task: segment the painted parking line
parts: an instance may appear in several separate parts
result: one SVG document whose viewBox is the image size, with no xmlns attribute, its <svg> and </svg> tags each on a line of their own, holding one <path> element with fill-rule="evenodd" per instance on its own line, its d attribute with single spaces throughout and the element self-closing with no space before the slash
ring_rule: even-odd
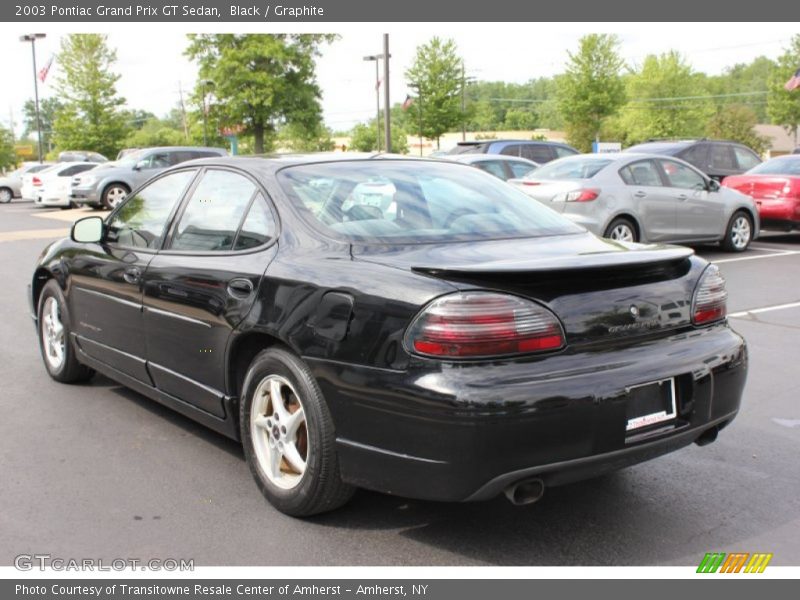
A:
<svg viewBox="0 0 800 600">
<path fill-rule="evenodd" d="M 6 242 L 26 240 L 56 238 L 64 237 L 69 235 L 69 229 L 38 229 L 36 230 L 25 230 L 5 232 L 0 232 L 0 242 Z"/>
<path fill-rule="evenodd" d="M 719 264 L 737 262 L 752 260 L 760 260 L 795 255 L 800 254 L 800 251 L 794 250 L 788 250 L 784 251 L 776 251 L 776 252 L 764 255 L 752 256 L 748 256 L 718 260 L 711 261 L 715 264 Z"/>
<path fill-rule="evenodd" d="M 752 315 L 768 312 L 800 307 L 800 302 L 794 302 L 752 309 L 729 314 L 728 316 L 732 318 L 741 318 Z"/>
</svg>

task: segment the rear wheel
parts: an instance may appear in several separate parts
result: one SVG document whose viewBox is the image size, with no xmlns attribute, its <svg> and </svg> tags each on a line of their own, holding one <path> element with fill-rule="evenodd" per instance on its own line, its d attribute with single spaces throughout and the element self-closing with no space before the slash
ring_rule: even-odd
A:
<svg viewBox="0 0 800 600">
<path fill-rule="evenodd" d="M 13 197 L 13 193 L 11 189 L 4 187 L 0 188 L 0 203 L 7 203 L 11 201 Z"/>
<path fill-rule="evenodd" d="M 605 232 L 603 237 L 617 241 L 628 242 L 638 242 L 638 235 L 635 226 L 629 219 L 623 218 L 617 218 L 610 223 Z"/>
<path fill-rule="evenodd" d="M 335 437 L 332 419 L 319 387 L 304 363 L 288 351 L 278 348 L 270 348 L 256 355 L 245 378 L 240 409 L 240 427 L 245 456 L 257 484 L 268 501 L 280 511 L 293 516 L 308 516 L 336 509 L 347 502 L 355 489 L 341 481 L 335 446 Z"/>
<path fill-rule="evenodd" d="M 70 339 L 71 323 L 63 294 L 57 282 L 51 278 L 44 287 L 40 297 L 38 309 L 38 321 L 40 348 L 45 367 L 49 375 L 57 381 L 64 383 L 74 383 L 89 380 L 93 375 L 95 371 L 78 362 L 75 351 Z"/>
<path fill-rule="evenodd" d="M 105 208 L 109 209 L 113 209 L 125 199 L 130 191 L 128 187 L 122 184 L 114 183 L 106 187 L 102 195 L 102 203 Z"/>
<path fill-rule="evenodd" d="M 752 239 L 752 235 L 753 225 L 751 217 L 745 213 L 740 211 L 733 215 L 727 227 L 725 237 L 721 244 L 723 249 L 730 252 L 742 252 L 746 250 Z"/>
</svg>

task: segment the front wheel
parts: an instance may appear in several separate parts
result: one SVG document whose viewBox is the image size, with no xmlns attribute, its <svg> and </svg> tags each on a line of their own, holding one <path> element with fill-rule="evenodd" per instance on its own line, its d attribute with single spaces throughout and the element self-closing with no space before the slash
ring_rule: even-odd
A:
<svg viewBox="0 0 800 600">
<path fill-rule="evenodd" d="M 603 236 L 604 237 L 612 240 L 626 242 L 638 242 L 638 237 L 635 226 L 628 219 L 622 218 L 617 218 L 610 223 Z"/>
<path fill-rule="evenodd" d="M 746 250 L 752 240 L 753 223 L 751 218 L 745 212 L 737 212 L 732 217 L 727 227 L 725 237 L 722 243 L 722 248 L 727 251 L 732 252 L 742 252 Z"/>
<path fill-rule="evenodd" d="M 57 282 L 52 279 L 45 284 L 40 297 L 38 308 L 38 323 L 40 347 L 44 365 L 48 373 L 54 380 L 64 383 L 74 383 L 86 381 L 93 376 L 94 371 L 78 362 L 74 348 L 70 339 L 71 324 L 64 296 Z"/>
<path fill-rule="evenodd" d="M 305 364 L 297 357 L 284 349 L 270 348 L 256 355 L 245 378 L 240 409 L 240 427 L 245 456 L 251 471 L 261 491 L 270 503 L 283 513 L 293 516 L 304 517 L 333 510 L 345 504 L 355 489 L 341 481 L 336 451 L 333 422 L 319 387 Z"/>
<path fill-rule="evenodd" d="M 114 208 L 122 202 L 127 196 L 130 191 L 125 185 L 119 184 L 110 184 L 103 192 L 101 200 L 104 207 L 110 210 Z"/>
</svg>

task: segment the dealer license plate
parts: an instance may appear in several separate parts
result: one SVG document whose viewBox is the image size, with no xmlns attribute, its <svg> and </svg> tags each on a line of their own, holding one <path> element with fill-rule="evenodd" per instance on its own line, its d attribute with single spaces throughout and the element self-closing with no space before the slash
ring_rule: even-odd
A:
<svg viewBox="0 0 800 600">
<path fill-rule="evenodd" d="M 629 388 L 626 410 L 627 423 L 625 431 L 631 431 L 676 418 L 675 382 L 673 377 L 655 382 L 640 385 Z"/>
</svg>

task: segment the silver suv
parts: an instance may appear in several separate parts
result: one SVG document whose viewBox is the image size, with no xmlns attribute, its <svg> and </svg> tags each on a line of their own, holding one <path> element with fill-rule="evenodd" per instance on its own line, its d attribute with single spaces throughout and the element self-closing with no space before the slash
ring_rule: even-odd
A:
<svg viewBox="0 0 800 600">
<path fill-rule="evenodd" d="M 137 188 L 155 175 L 167 168 L 186 161 L 205 157 L 226 156 L 227 152 L 224 148 L 202 147 L 159 147 L 143 149 L 127 154 L 120 160 L 102 164 L 86 174 L 73 178 L 70 196 L 71 201 L 76 204 L 83 204 L 111 209 L 121 202 L 133 189 Z"/>
</svg>

